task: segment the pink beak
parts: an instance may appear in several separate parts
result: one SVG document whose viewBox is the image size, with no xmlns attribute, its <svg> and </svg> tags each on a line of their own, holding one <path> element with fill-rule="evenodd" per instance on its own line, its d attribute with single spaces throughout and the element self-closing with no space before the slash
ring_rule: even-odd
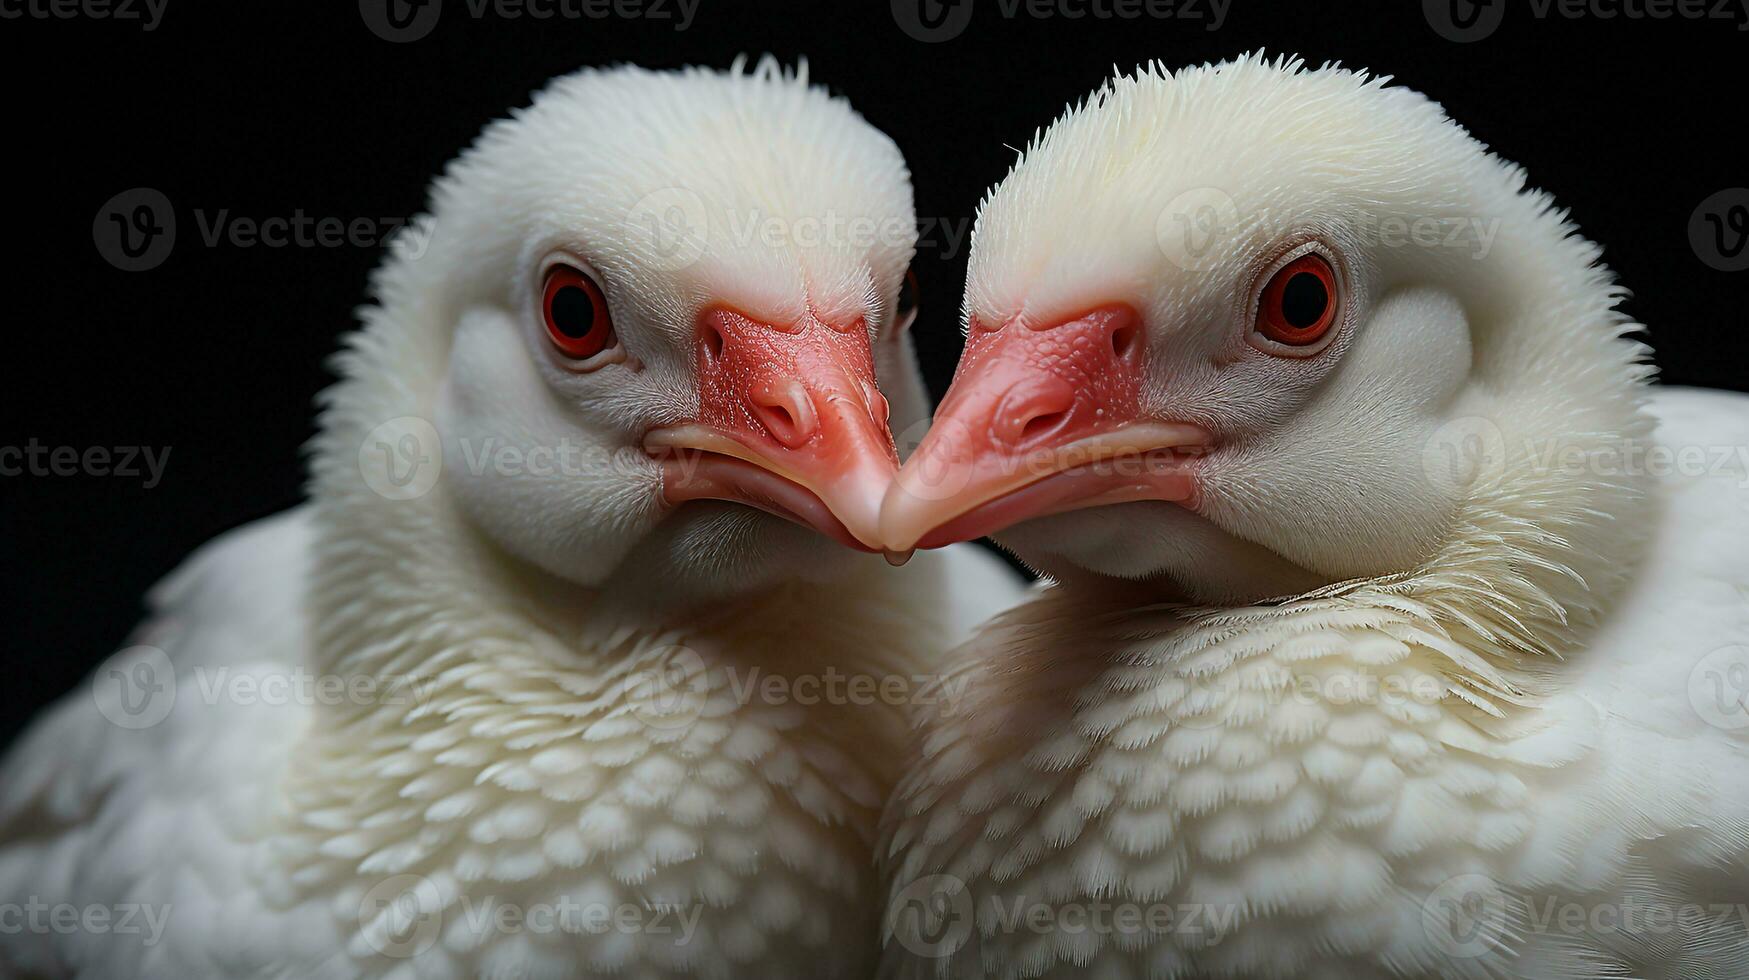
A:
<svg viewBox="0 0 1749 980">
<path fill-rule="evenodd" d="M 882 551 L 878 534 L 879 509 L 899 463 L 887 423 L 887 403 L 875 386 L 873 362 L 866 329 L 860 319 L 844 325 L 827 324 L 812 316 L 785 326 L 764 323 L 727 309 L 712 308 L 699 315 L 695 362 L 700 408 L 696 421 L 655 429 L 645 437 L 645 449 L 662 460 L 665 501 L 674 505 L 701 498 L 738 501 L 805 525 L 861 551 Z"/>
<path fill-rule="evenodd" d="M 1195 495 L 1194 461 L 1209 445 L 1210 435 L 1197 425 L 1149 420 L 1142 409 L 1144 337 L 1138 313 L 1129 305 L 1111 304 L 1055 323 L 1033 324 L 1018 318 L 989 329 L 974 321 L 959 368 L 929 432 L 888 491 L 880 514 L 880 533 L 888 549 L 930 548 L 987 535 L 1026 519 L 1104 504 L 1142 500 L 1187 501 Z"/>
</svg>

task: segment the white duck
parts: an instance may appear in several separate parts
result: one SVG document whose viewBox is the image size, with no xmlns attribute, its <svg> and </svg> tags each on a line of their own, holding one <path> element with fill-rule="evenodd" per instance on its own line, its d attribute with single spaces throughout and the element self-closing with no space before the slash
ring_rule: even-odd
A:
<svg viewBox="0 0 1749 980">
<path fill-rule="evenodd" d="M 558 80 L 513 118 L 493 125 L 435 186 L 430 217 L 395 246 L 325 402 L 308 506 L 218 539 L 159 588 L 136 648 L 38 721 L 0 770 L 0 895 L 105 914 L 108 926 L 64 931 L 49 918 L 0 935 L 0 974 L 89 977 L 866 976 L 875 958 L 879 903 L 870 850 L 915 679 L 948 642 L 1019 593 L 1016 580 L 992 558 L 968 552 L 898 571 L 815 532 L 873 551 L 877 507 L 896 467 L 875 365 L 906 422 L 926 411 L 898 298 L 915 243 L 910 185 L 900 151 L 847 105 L 767 60 L 750 72 L 589 70 Z"/>
<path fill-rule="evenodd" d="M 958 696 L 923 721 L 919 753 L 882 821 L 888 890 L 886 977 L 1749 977 L 1749 647 L 1749 399 L 1654 386 L 1610 275 L 1560 211 L 1422 96 L 1349 71 L 1249 58 L 1171 75 L 1156 67 L 1111 81 L 1040 136 L 980 208 L 965 304 L 968 348 L 931 433 L 904 467 L 882 513 L 889 548 L 992 534 L 1061 584 L 995 622 L 959 652 Z"/>
</svg>

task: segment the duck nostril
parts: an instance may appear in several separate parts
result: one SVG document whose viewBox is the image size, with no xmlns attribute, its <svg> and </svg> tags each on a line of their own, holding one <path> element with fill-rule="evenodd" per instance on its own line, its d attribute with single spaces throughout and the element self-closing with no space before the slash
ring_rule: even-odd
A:
<svg viewBox="0 0 1749 980">
<path fill-rule="evenodd" d="M 1076 403 L 1076 390 L 1065 380 L 1052 376 L 1035 376 L 1011 388 L 1004 397 L 993 418 L 993 433 L 1000 442 L 1015 448 L 1059 430 L 1069 419 Z"/>
<path fill-rule="evenodd" d="M 803 386 L 797 381 L 791 380 L 787 382 L 777 382 L 756 392 L 750 399 L 750 409 L 756 420 L 780 443 L 789 448 L 796 448 L 811 440 L 817 427 L 811 399 Z"/>
<path fill-rule="evenodd" d="M 1139 326 L 1132 324 L 1119 327 L 1111 333 L 1111 342 L 1114 355 L 1121 359 L 1133 348 L 1139 334 Z"/>
<path fill-rule="evenodd" d="M 725 341 L 721 331 L 708 322 L 701 325 L 700 330 L 701 347 L 705 354 L 707 363 L 714 364 L 720 360 L 725 346 Z"/>
<path fill-rule="evenodd" d="M 795 442 L 799 428 L 799 424 L 789 409 L 779 404 L 769 406 L 755 406 L 755 413 L 763 425 L 781 442 L 787 445 Z"/>
<path fill-rule="evenodd" d="M 1057 411 L 1036 415 L 1026 420 L 1021 429 L 1019 438 L 1023 441 L 1029 441 L 1045 434 L 1057 428 L 1067 417 L 1067 411 Z"/>
</svg>

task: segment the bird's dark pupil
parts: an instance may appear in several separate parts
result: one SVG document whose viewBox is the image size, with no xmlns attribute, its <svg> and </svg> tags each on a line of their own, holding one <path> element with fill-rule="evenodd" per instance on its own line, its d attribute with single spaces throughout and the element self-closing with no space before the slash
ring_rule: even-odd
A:
<svg viewBox="0 0 1749 980">
<path fill-rule="evenodd" d="M 591 331 L 595 318 L 594 305 L 588 293 L 582 288 L 574 286 L 561 287 L 554 295 L 551 304 L 551 315 L 553 324 L 566 337 L 579 339 L 584 337 Z"/>
<path fill-rule="evenodd" d="M 1297 329 L 1305 329 L 1318 323 L 1326 311 L 1329 301 L 1328 292 L 1322 279 L 1312 273 L 1300 272 L 1290 278 L 1282 293 L 1282 314 L 1287 323 Z"/>
</svg>

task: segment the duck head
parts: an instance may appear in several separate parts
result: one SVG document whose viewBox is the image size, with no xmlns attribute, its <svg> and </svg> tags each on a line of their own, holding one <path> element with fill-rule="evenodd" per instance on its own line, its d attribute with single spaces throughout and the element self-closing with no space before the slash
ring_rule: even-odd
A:
<svg viewBox="0 0 1749 980">
<path fill-rule="evenodd" d="M 1044 571 L 1162 580 L 1197 601 L 1255 601 L 1341 580 L 1408 571 L 1448 544 L 1474 506 L 1563 495 L 1576 508 L 1596 504 L 1604 481 L 1538 471 L 1524 457 L 1563 440 L 1582 447 L 1635 431 L 1641 348 L 1627 340 L 1608 276 L 1543 195 L 1523 190 L 1523 173 L 1491 156 L 1424 96 L 1357 73 L 1256 57 L 1171 75 L 1156 66 L 1112 81 L 1045 131 L 982 204 L 974 235 L 965 305 L 966 351 L 932 429 L 901 473 L 883 506 L 882 531 L 887 547 L 933 546 L 987 534 Z"/>
<path fill-rule="evenodd" d="M 879 551 L 878 508 L 898 464 L 880 381 L 914 384 L 915 371 L 899 297 L 916 238 L 908 173 L 897 147 L 844 103 L 767 60 L 753 70 L 653 72 L 631 67 L 585 71 L 556 81 L 513 117 L 492 125 L 437 183 L 428 219 L 402 241 L 376 283 L 380 306 L 370 310 L 327 427 L 354 437 L 396 413 L 427 421 L 441 443 L 441 474 L 432 496 L 507 552 L 574 583 L 595 586 L 627 581 L 731 592 L 781 579 L 829 576 L 861 552 Z"/>
</svg>

